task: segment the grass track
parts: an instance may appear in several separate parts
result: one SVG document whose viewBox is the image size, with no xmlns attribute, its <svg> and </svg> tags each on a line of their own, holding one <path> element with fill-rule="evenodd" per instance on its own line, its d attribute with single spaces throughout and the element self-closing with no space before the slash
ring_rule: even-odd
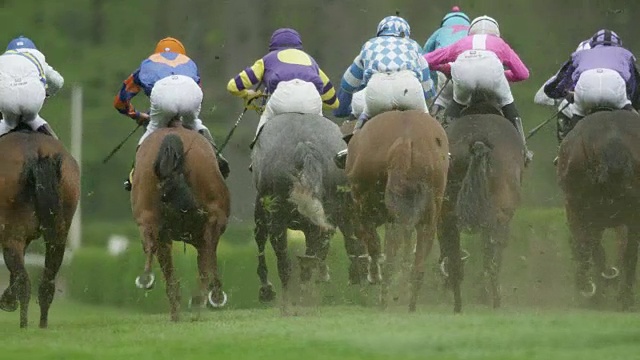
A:
<svg viewBox="0 0 640 360">
<path fill-rule="evenodd" d="M 53 303 L 49 330 L 37 329 L 38 309 L 36 303 L 31 306 L 30 329 L 18 329 L 18 313 L 0 313 L 0 359 L 155 359 L 258 359 L 262 360 L 363 359 L 582 359 L 640 359 L 640 315 L 633 313 L 596 312 L 574 309 L 537 310 L 508 308 L 495 312 L 479 307 L 469 307 L 462 316 L 453 316 L 448 306 L 423 308 L 416 314 L 407 314 L 404 307 L 381 312 L 374 308 L 344 307 L 299 308 L 300 316 L 282 317 L 277 309 L 239 310 L 206 313 L 201 322 L 189 322 L 189 313 L 184 313 L 183 320 L 177 324 L 170 323 L 167 315 L 146 315 L 110 308 L 81 305 L 62 300 Z"/>
</svg>

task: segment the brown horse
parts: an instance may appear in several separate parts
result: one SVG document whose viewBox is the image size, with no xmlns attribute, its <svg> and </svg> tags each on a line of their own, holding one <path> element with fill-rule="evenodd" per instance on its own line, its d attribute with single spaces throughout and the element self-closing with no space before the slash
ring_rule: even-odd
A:
<svg viewBox="0 0 640 360">
<path fill-rule="evenodd" d="M 389 284 L 395 269 L 397 249 L 401 241 L 400 237 L 407 237 L 414 228 L 417 233 L 416 249 L 411 278 L 409 310 L 415 311 L 418 293 L 424 277 L 424 262 L 432 246 L 445 188 L 448 165 L 448 142 L 444 130 L 438 122 L 427 114 L 416 111 L 391 111 L 375 116 L 349 141 L 346 170 L 355 204 L 358 224 L 357 236 L 366 243 L 370 258 L 369 271 L 369 281 L 374 284 L 382 280 L 381 305 L 386 306 Z M 387 223 L 392 223 L 385 237 L 385 260 L 382 275 L 379 263 L 382 253 L 376 227 Z"/>
<path fill-rule="evenodd" d="M 576 286 L 583 296 L 591 298 L 597 304 L 602 298 L 601 288 L 605 280 L 605 256 L 601 241 L 603 231 L 607 228 L 626 226 L 628 238 L 620 243 L 624 248 L 622 263 L 622 280 L 619 296 L 620 306 L 627 310 L 633 303 L 633 289 L 640 232 L 640 177 L 640 148 L 637 143 L 640 132 L 640 117 L 636 114 L 626 111 L 601 111 L 587 116 L 579 122 L 563 141 L 560 147 L 557 172 L 560 185 L 565 195 L 565 209 L 572 236 L 571 243 L 574 257 L 577 263 Z M 595 268 L 595 276 L 589 276 L 591 260 Z"/>
<path fill-rule="evenodd" d="M 490 295 L 494 309 L 500 306 L 499 279 L 502 251 L 508 242 L 510 222 L 520 202 L 520 191 L 524 165 L 524 147 L 515 127 L 495 109 L 487 103 L 480 103 L 467 109 L 463 115 L 447 127 L 447 134 L 451 149 L 451 165 L 449 169 L 447 190 L 443 206 L 439 237 L 441 252 L 441 267 L 450 284 L 458 291 L 463 277 L 462 260 L 460 253 L 460 231 L 467 230 L 480 233 L 484 250 L 484 275 L 488 278 L 489 288 L 485 287 L 485 295 Z M 461 310 L 461 299 L 457 296 L 456 309 Z"/>
<path fill-rule="evenodd" d="M 136 168 L 133 178 L 131 198 L 133 214 L 139 228 L 146 257 L 144 273 L 135 280 L 139 288 L 148 289 L 153 286 L 154 278 L 152 271 L 153 256 L 157 254 L 158 260 L 167 284 L 166 289 L 171 311 L 171 319 L 176 322 L 179 317 L 179 282 L 174 273 L 172 258 L 172 241 L 182 241 L 195 247 L 198 253 L 199 291 L 191 299 L 191 305 L 196 307 L 197 315 L 207 302 L 213 307 L 223 307 L 228 299 L 223 290 L 217 267 L 217 247 L 219 239 L 226 227 L 230 211 L 230 201 L 229 192 L 218 167 L 213 149 L 206 139 L 196 132 L 183 128 L 179 122 L 172 122 L 171 127 L 157 130 L 142 143 L 136 155 Z"/>
<path fill-rule="evenodd" d="M 28 323 L 28 309 L 31 293 L 31 287 L 24 261 L 24 254 L 31 241 L 43 236 L 46 248 L 44 269 L 38 293 L 38 298 L 40 309 L 40 328 L 48 327 L 48 314 L 55 292 L 55 279 L 63 260 L 68 233 L 78 202 L 80 191 L 80 177 L 78 164 L 59 141 L 50 136 L 25 130 L 20 130 L 6 135 L 0 138 L 0 184 L 0 239 L 5 263 L 10 273 L 10 283 L 0 299 L 0 309 L 7 311 L 15 311 L 20 303 L 20 327 L 26 327 Z"/>
</svg>

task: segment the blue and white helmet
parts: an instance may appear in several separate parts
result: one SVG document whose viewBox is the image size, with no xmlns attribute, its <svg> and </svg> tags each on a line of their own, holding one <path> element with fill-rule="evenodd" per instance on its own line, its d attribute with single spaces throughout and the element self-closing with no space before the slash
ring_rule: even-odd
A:
<svg viewBox="0 0 640 360">
<path fill-rule="evenodd" d="M 406 37 L 410 37 L 410 26 L 406 20 L 398 16 L 387 16 L 378 24 L 376 36 L 387 36 Z"/>
<path fill-rule="evenodd" d="M 21 36 L 18 37 L 10 41 L 6 49 L 6 51 L 22 49 L 37 49 L 33 41 L 21 35 Z"/>
<path fill-rule="evenodd" d="M 622 46 L 622 42 L 618 35 L 613 31 L 605 29 L 601 29 L 595 34 L 590 41 L 590 47 L 592 48 L 598 46 Z"/>
</svg>

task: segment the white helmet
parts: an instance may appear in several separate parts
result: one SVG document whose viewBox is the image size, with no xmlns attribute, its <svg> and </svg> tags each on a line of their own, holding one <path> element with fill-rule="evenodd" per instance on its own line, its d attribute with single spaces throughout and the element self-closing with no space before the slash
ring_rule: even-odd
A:
<svg viewBox="0 0 640 360">
<path fill-rule="evenodd" d="M 496 20 L 490 17 L 486 16 L 481 16 L 474 19 L 471 23 L 468 32 L 469 35 L 476 35 L 481 34 L 494 35 L 500 37 L 499 25 Z"/>
</svg>

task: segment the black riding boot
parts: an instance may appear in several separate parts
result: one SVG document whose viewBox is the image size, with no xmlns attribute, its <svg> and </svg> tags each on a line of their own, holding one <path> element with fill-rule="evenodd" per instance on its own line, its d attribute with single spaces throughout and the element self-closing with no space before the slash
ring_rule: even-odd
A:
<svg viewBox="0 0 640 360">
<path fill-rule="evenodd" d="M 46 123 L 42 125 L 35 131 L 46 135 L 47 135 L 51 136 L 56 139 L 58 139 L 58 137 L 51 127 L 48 123 Z"/>
<path fill-rule="evenodd" d="M 216 155 L 217 160 L 219 168 L 224 179 L 225 179 L 229 176 L 230 170 L 229 164 L 222 154 L 218 152 L 218 150 L 214 140 L 211 134 L 208 129 L 202 129 L 197 132 L 207 139 L 212 146 Z"/>
<path fill-rule="evenodd" d="M 564 114 L 565 113 L 560 112 L 557 117 L 557 135 L 558 143 L 560 144 L 572 128 L 572 122 L 570 118 Z"/>
<path fill-rule="evenodd" d="M 508 120 L 515 126 L 523 142 L 525 153 L 525 166 L 527 166 L 531 161 L 533 157 L 533 153 L 528 149 L 526 142 L 526 136 L 524 133 L 524 131 L 521 118 L 517 109 L 514 102 L 506 105 L 502 108 L 503 113 Z"/>
<path fill-rule="evenodd" d="M 454 120 L 460 117 L 461 113 L 464 108 L 465 107 L 454 100 L 450 104 L 445 111 L 444 116 L 444 123 L 451 123 L 453 119 Z"/>
<path fill-rule="evenodd" d="M 135 165 L 135 158 L 140 145 L 139 144 L 136 148 L 134 155 L 134 160 L 132 163 L 131 170 L 130 170 L 128 178 L 124 181 L 124 184 L 123 184 L 126 191 L 131 191 L 132 187 L 132 181 Z"/>
</svg>

